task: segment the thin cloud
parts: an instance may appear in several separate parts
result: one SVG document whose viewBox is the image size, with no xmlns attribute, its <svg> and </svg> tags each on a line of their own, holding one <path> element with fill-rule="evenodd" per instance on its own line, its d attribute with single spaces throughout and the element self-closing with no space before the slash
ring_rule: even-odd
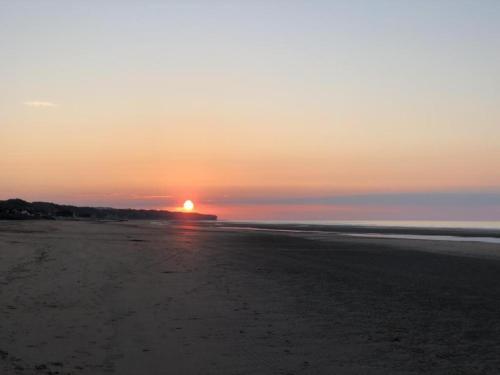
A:
<svg viewBox="0 0 500 375">
<path fill-rule="evenodd" d="M 344 195 L 320 196 L 279 196 L 231 197 L 217 198 L 213 201 L 220 205 L 233 204 L 251 205 L 258 204 L 291 205 L 332 205 L 336 206 L 341 205 L 359 206 L 368 205 L 424 205 L 436 207 L 450 206 L 465 207 L 500 207 L 500 192 L 423 192 L 417 193 L 413 192 L 360 194 Z"/>
<path fill-rule="evenodd" d="M 25 105 L 30 107 L 45 108 L 51 108 L 56 107 L 56 104 L 51 102 L 45 101 L 41 101 L 35 100 L 37 101 L 30 101 L 24 102 Z"/>
<path fill-rule="evenodd" d="M 132 199 L 156 199 L 169 198 L 173 198 L 173 196 L 171 195 L 142 195 L 144 196 L 138 195 L 140 196 L 133 196 Z"/>
</svg>

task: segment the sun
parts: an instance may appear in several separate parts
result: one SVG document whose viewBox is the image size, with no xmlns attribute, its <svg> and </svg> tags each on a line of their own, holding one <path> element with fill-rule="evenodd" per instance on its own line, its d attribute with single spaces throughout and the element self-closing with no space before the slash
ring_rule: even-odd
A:
<svg viewBox="0 0 500 375">
<path fill-rule="evenodd" d="M 186 200 L 183 205 L 184 210 L 187 211 L 192 211 L 194 208 L 194 203 L 190 200 Z"/>
</svg>

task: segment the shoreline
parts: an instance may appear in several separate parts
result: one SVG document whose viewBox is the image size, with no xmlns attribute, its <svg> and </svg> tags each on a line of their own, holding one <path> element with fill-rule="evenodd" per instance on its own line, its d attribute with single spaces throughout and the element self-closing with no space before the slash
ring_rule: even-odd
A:
<svg viewBox="0 0 500 375">
<path fill-rule="evenodd" d="M 154 220 L 148 219 L 111 219 L 107 218 L 99 219 L 78 218 L 36 219 L 26 219 L 0 219 L 0 222 L 66 222 L 113 223 L 126 222 L 153 223 L 173 225 L 187 223 L 204 227 L 215 227 L 229 229 L 254 230 L 258 230 L 278 232 L 309 233 L 356 234 L 367 235 L 374 234 L 438 236 L 471 237 L 483 237 L 500 238 L 500 229 L 489 228 L 435 227 L 400 226 L 384 225 L 330 224 L 275 223 L 264 223 L 248 221 L 243 222 L 237 221 L 211 220 L 193 220 L 189 219 L 181 220 L 159 219 Z"/>
<path fill-rule="evenodd" d="M 369 233 L 380 234 L 424 235 L 468 237 L 483 237 L 500 238 L 500 229 L 464 228 L 413 227 L 395 226 L 358 225 L 320 224 L 275 224 L 252 222 L 244 222 L 218 221 L 213 224 L 220 227 L 232 227 L 244 229 L 262 229 L 286 231 L 318 232 L 356 234 L 354 233 L 365 234 Z"/>
</svg>

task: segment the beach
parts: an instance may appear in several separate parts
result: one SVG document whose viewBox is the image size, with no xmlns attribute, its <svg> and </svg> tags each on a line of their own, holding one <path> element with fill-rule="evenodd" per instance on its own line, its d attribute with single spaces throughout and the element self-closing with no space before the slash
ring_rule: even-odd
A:
<svg viewBox="0 0 500 375">
<path fill-rule="evenodd" d="M 6 374 L 371 374 L 500 374 L 500 245 L 483 243 L 360 237 L 325 231 L 298 230 L 284 226 L 254 230 L 242 226 L 190 222 L 176 223 L 141 221 L 0 221 L 0 373 Z M 351 234 L 364 232 L 353 229 Z"/>
</svg>

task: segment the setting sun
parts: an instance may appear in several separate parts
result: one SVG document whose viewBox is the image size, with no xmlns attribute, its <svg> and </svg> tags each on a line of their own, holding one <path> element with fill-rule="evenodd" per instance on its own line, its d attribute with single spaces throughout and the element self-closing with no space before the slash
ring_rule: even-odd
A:
<svg viewBox="0 0 500 375">
<path fill-rule="evenodd" d="M 184 210 L 188 211 L 192 211 L 194 207 L 194 203 L 190 200 L 186 200 L 183 205 Z"/>
</svg>

